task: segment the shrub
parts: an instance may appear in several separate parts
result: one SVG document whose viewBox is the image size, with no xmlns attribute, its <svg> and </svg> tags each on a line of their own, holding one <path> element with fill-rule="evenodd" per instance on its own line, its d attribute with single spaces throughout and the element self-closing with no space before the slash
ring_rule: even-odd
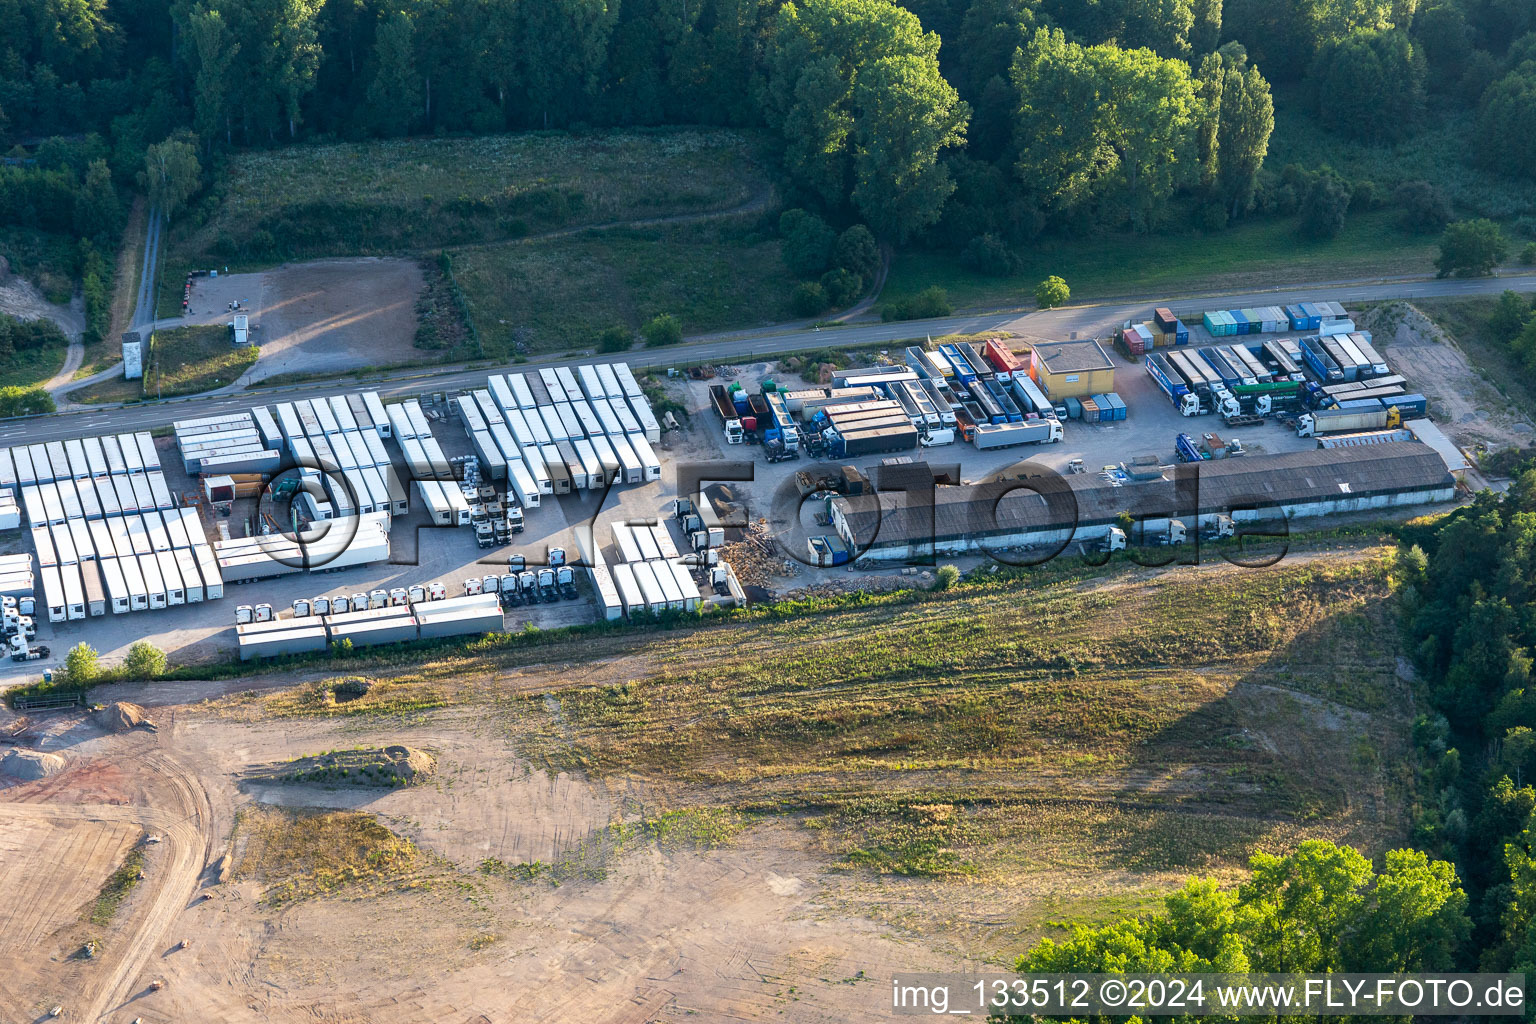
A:
<svg viewBox="0 0 1536 1024">
<path fill-rule="evenodd" d="M 1005 277 L 1012 273 L 1015 262 L 1014 255 L 1005 243 L 996 234 L 986 233 L 972 238 L 961 252 L 959 258 L 962 265 L 978 273 L 995 277 Z"/>
<path fill-rule="evenodd" d="M 791 209 L 781 214 L 779 222 L 779 232 L 782 239 L 782 256 L 787 267 L 798 277 L 817 277 L 827 269 L 838 239 L 834 230 L 819 217 L 802 209 Z"/>
<path fill-rule="evenodd" d="M 1482 218 L 1450 224 L 1440 240 L 1440 254 L 1435 261 L 1438 277 L 1455 276 L 1487 276 L 1508 254 L 1508 244 L 1499 226 L 1490 220 Z"/>
<path fill-rule="evenodd" d="M 1520 254 L 1520 261 L 1524 266 L 1536 265 L 1536 242 L 1530 242 L 1525 245 Z"/>
<path fill-rule="evenodd" d="M 828 308 L 827 294 L 820 284 L 813 282 L 803 282 L 794 289 L 791 298 L 791 306 L 796 315 L 804 317 L 815 316 Z"/>
<path fill-rule="evenodd" d="M 56 411 L 56 405 L 52 396 L 39 387 L 25 388 L 17 386 L 0 387 L 0 417 L 9 417 L 52 413 Z"/>
<path fill-rule="evenodd" d="M 627 327 L 616 325 L 603 330 L 598 336 L 598 349 L 604 353 L 614 353 L 627 351 L 632 346 L 633 334 Z"/>
<path fill-rule="evenodd" d="M 829 271 L 820 278 L 820 286 L 824 292 L 827 303 L 834 308 L 843 308 L 856 302 L 863 290 L 863 281 L 859 276 L 844 268 L 839 267 Z"/>
<path fill-rule="evenodd" d="M 70 649 L 65 655 L 63 669 L 66 680 L 72 685 L 79 686 L 88 685 L 99 673 L 99 653 L 90 645 L 82 641 Z"/>
<path fill-rule="evenodd" d="M 837 241 L 833 255 L 833 261 L 836 267 L 844 269 L 866 281 L 873 280 L 879 268 L 880 258 L 878 246 L 872 233 L 864 224 L 857 224 L 844 231 Z"/>
<path fill-rule="evenodd" d="M 677 344 L 682 340 L 681 324 L 677 317 L 671 314 L 664 313 L 655 317 L 642 326 L 641 332 L 648 347 L 658 347 Z"/>
<path fill-rule="evenodd" d="M 1070 290 L 1067 284 L 1061 277 L 1053 275 L 1041 281 L 1035 288 L 1034 293 L 1038 306 L 1042 309 L 1048 309 L 1059 305 L 1070 298 Z"/>
<path fill-rule="evenodd" d="M 961 574 L 958 568 L 950 563 L 937 568 L 933 588 L 936 592 L 951 589 L 959 582 Z"/>
<path fill-rule="evenodd" d="M 882 319 L 886 321 L 899 321 L 934 318 L 952 315 L 953 309 L 945 290 L 938 286 L 932 286 L 919 293 L 886 303 L 881 310 Z"/>
<path fill-rule="evenodd" d="M 1499 341 L 1507 343 L 1512 340 L 1532 314 L 1531 306 L 1521 295 L 1511 290 L 1505 290 L 1498 299 L 1489 320 L 1489 329 Z"/>
<path fill-rule="evenodd" d="M 1334 237 L 1342 230 L 1353 194 L 1345 181 L 1329 170 L 1316 176 L 1305 192 L 1300 211 L 1300 230 L 1307 237 L 1318 239 L 1329 239 Z"/>
<path fill-rule="evenodd" d="M 126 654 L 123 666 L 125 673 L 132 678 L 153 679 L 163 675 L 167 667 L 167 658 L 164 652 L 149 642 L 141 640 L 133 643 Z"/>
<path fill-rule="evenodd" d="M 1439 232 L 1451 221 L 1453 214 L 1449 201 L 1437 187 L 1427 181 L 1417 180 L 1403 183 L 1395 190 L 1394 200 L 1401 209 L 1399 225 L 1405 231 L 1425 234 Z"/>
</svg>

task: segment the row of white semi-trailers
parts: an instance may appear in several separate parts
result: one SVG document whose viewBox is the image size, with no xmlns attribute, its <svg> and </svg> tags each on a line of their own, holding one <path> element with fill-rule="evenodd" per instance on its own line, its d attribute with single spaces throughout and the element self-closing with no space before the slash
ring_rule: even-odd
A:
<svg viewBox="0 0 1536 1024">
<path fill-rule="evenodd" d="M 222 598 L 224 581 L 210 547 L 204 546 L 90 558 L 74 563 L 40 566 L 38 571 L 48 622 L 81 620 L 88 617 L 164 608 Z"/>
</svg>

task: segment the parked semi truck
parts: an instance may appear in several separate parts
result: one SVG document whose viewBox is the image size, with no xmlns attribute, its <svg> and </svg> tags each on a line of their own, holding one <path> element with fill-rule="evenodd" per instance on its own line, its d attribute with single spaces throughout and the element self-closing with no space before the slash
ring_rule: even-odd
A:
<svg viewBox="0 0 1536 1024">
<path fill-rule="evenodd" d="M 1161 353 L 1152 352 L 1147 355 L 1146 362 L 1148 373 L 1160 389 L 1183 416 L 1195 416 L 1200 410 L 1199 398 L 1192 392 L 1182 376 L 1174 370 Z"/>
<path fill-rule="evenodd" d="M 722 418 L 725 439 L 727 444 L 739 444 L 743 442 L 744 436 L 743 427 L 730 394 L 723 385 L 711 385 L 710 390 L 711 400 L 716 412 Z"/>
<path fill-rule="evenodd" d="M 1313 437 L 1325 434 L 1370 431 L 1401 427 L 1401 413 L 1396 406 L 1383 406 L 1380 401 L 1345 403 L 1334 408 L 1317 410 L 1298 416 L 1296 432 L 1298 437 Z"/>
</svg>

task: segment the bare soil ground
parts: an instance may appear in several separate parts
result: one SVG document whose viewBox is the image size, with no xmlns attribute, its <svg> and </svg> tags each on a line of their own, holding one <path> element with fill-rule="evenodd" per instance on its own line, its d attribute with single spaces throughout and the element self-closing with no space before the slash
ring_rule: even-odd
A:
<svg viewBox="0 0 1536 1024">
<path fill-rule="evenodd" d="M 71 1020 L 121 1019 L 408 1024 L 517 1021 L 862 1020 L 883 1016 L 892 972 L 999 967 L 1063 921 L 1092 921 L 1145 908 L 1191 872 L 1233 881 L 1252 849 L 1284 850 L 1307 835 L 1352 842 L 1370 854 L 1401 840 L 1408 724 L 1392 630 L 1382 627 L 1380 553 L 1369 549 L 1264 577 L 1194 570 L 1140 571 L 1034 591 L 959 590 L 946 601 L 843 610 L 776 621 L 602 638 L 549 664 L 459 654 L 374 672 L 369 694 L 348 704 L 318 705 L 291 677 L 108 686 L 92 696 L 143 704 L 159 729 L 107 735 L 86 711 L 33 716 L 24 744 L 71 757 L 64 773 L 0 790 L 0 824 L 51 852 L 2 868 L 0 924 L 40 912 L 18 899 L 52 899 L 48 917 L 25 925 L 33 953 L 0 980 L 0 997 L 37 1015 L 59 1002 Z M 419 785 L 393 787 L 259 781 L 256 770 L 312 754 L 404 744 L 432 755 L 438 768 Z M 83 830 L 123 826 L 164 836 L 146 852 L 145 878 L 99 936 L 80 923 L 110 856 Z M 305 848 L 299 821 L 359 822 L 356 845 Z M 96 959 L 70 959 L 86 937 L 102 941 Z M 999 637 L 1040 646 L 1004 652 Z"/>
<path fill-rule="evenodd" d="M 412 360 L 423 354 L 412 345 L 416 327 L 415 301 L 423 286 L 421 270 L 415 261 L 383 258 L 355 258 L 287 264 L 262 272 L 195 279 L 186 323 L 226 323 L 232 315 L 228 304 L 236 301 L 249 316 L 261 358 L 242 380 L 245 384 L 279 374 L 342 371 Z"/>
<path fill-rule="evenodd" d="M 36 286 L 18 275 L 12 274 L 5 259 L 0 256 L 0 312 L 24 320 L 49 319 L 55 322 L 70 340 L 78 338 L 85 326 L 83 304 L 78 296 L 67 306 L 58 305 L 48 301 Z"/>
<path fill-rule="evenodd" d="M 1453 337 L 1413 305 L 1401 302 L 1388 304 L 1368 313 L 1365 323 L 1387 345 L 1379 346 L 1394 371 L 1403 375 L 1430 400 L 1431 415 L 1458 444 L 1471 450 L 1483 446 L 1493 449 L 1528 446 L 1536 429 L 1479 371 Z"/>
</svg>

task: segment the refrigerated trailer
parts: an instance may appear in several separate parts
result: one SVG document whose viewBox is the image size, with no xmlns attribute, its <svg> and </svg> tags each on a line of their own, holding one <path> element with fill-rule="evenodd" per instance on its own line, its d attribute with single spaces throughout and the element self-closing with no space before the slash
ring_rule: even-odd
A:
<svg viewBox="0 0 1536 1024">
<path fill-rule="evenodd" d="M 101 559 L 100 566 L 101 572 L 110 610 L 114 614 L 123 614 L 130 611 L 130 594 L 118 559 L 114 557 Z"/>
<path fill-rule="evenodd" d="M 37 576 L 40 583 L 48 621 L 52 623 L 67 621 L 67 601 L 59 566 L 42 566 Z"/>
<path fill-rule="evenodd" d="M 82 620 L 87 617 L 85 593 L 78 565 L 59 566 L 66 606 L 66 618 L 71 621 Z"/>
<path fill-rule="evenodd" d="M 204 588 L 196 557 L 190 548 L 175 550 L 171 553 L 175 560 L 187 603 L 200 603 L 205 599 Z"/>
<path fill-rule="evenodd" d="M 148 589 L 138 557 L 131 553 L 118 559 L 128 592 L 131 611 L 140 611 L 149 609 Z"/>
</svg>

